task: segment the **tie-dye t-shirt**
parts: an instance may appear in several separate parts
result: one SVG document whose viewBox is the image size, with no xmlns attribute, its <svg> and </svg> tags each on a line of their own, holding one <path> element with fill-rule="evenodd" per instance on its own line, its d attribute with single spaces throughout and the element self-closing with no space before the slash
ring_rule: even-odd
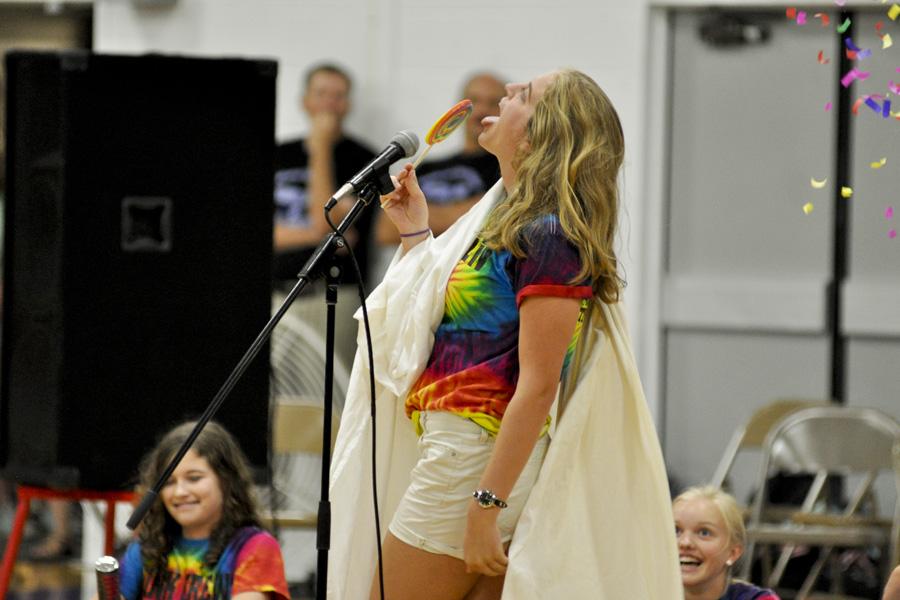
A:
<svg viewBox="0 0 900 600">
<path fill-rule="evenodd" d="M 204 558 L 209 546 L 209 540 L 178 539 L 168 557 L 167 570 L 154 579 L 143 569 L 140 544 L 136 542 L 129 545 L 122 559 L 119 573 L 121 594 L 127 599 L 182 600 L 226 599 L 240 593 L 253 591 L 274 593 L 277 598 L 289 599 L 282 555 L 277 541 L 269 534 L 256 528 L 245 528 L 240 530 L 222 553 L 215 569 L 211 569 L 204 564 Z"/>
<path fill-rule="evenodd" d="M 581 267 L 578 251 L 565 237 L 557 217 L 548 215 L 525 229 L 525 258 L 519 259 L 506 250 L 493 251 L 477 240 L 452 271 L 445 295 L 444 316 L 435 333 L 434 346 L 426 367 L 406 398 L 406 413 L 418 427 L 418 415 L 421 410 L 450 411 L 470 419 L 492 433 L 497 433 L 502 417 L 515 390 L 519 372 L 518 356 L 519 306 L 527 296 L 552 296 L 582 299 L 582 310 L 565 358 L 563 373 L 574 350 L 587 304 L 593 292 L 589 281 L 572 284 Z"/>
</svg>

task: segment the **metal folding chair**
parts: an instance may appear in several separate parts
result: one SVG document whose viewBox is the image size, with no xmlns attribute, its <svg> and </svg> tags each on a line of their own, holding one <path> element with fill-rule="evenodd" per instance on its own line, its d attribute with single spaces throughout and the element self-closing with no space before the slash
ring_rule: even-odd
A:
<svg viewBox="0 0 900 600">
<path fill-rule="evenodd" d="M 821 547 L 820 555 L 797 594 L 798 599 L 807 598 L 834 547 L 880 547 L 889 559 L 885 567 L 885 574 L 898 560 L 897 538 L 900 533 L 900 451 L 900 425 L 890 417 L 874 409 L 830 406 L 803 409 L 785 418 L 766 436 L 757 484 L 758 491 L 751 512 L 747 529 L 748 543 L 742 575 L 748 578 L 757 544 L 783 545 L 779 558 L 766 583 L 770 587 L 777 587 L 794 548 L 799 545 Z M 778 523 L 769 522 L 768 480 L 776 471 L 814 475 L 813 483 L 800 509 Z M 886 473 L 891 474 L 897 494 L 891 521 L 880 521 L 874 513 L 862 511 L 868 500 L 869 507 L 874 505 L 873 485 L 878 477 Z M 842 477 L 848 492 L 847 504 L 842 509 L 820 500 L 828 477 Z"/>
<path fill-rule="evenodd" d="M 779 398 L 759 408 L 746 423 L 737 427 L 730 440 L 709 484 L 722 489 L 728 489 L 728 479 L 732 467 L 738 455 L 746 450 L 761 450 L 766 436 L 774 426 L 787 416 L 802 409 L 818 406 L 826 406 L 834 404 L 829 400 L 808 399 L 796 398 Z"/>
</svg>

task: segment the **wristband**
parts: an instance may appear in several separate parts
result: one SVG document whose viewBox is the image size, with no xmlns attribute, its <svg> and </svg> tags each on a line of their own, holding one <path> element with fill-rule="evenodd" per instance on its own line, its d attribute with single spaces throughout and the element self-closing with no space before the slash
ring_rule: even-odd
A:
<svg viewBox="0 0 900 600">
<path fill-rule="evenodd" d="M 402 238 L 413 237 L 421 235 L 427 233 L 431 233 L 431 228 L 427 228 L 422 230 L 414 232 L 408 233 L 403 234 L 405 233 L 398 234 Z"/>
</svg>

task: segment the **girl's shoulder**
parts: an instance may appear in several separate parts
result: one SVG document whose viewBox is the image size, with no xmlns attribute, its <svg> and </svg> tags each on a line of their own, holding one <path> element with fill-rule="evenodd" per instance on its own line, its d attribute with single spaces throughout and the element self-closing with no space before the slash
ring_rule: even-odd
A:
<svg viewBox="0 0 900 600">
<path fill-rule="evenodd" d="M 272 534 L 265 530 L 254 527 L 248 527 L 239 530 L 233 539 L 233 543 L 238 547 L 241 555 L 252 553 L 262 553 L 267 554 L 275 552 L 280 554 L 280 546 L 277 540 Z"/>
<path fill-rule="evenodd" d="M 741 581 L 735 581 L 730 584 L 721 600 L 781 600 L 773 591 L 769 589 L 759 587 L 747 582 Z"/>
</svg>

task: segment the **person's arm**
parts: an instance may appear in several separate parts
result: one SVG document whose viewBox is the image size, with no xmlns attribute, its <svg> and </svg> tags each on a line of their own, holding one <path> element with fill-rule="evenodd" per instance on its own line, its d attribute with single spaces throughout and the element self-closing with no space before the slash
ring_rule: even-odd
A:
<svg viewBox="0 0 900 600">
<path fill-rule="evenodd" d="M 893 570 L 884 591 L 883 600 L 900 600 L 900 565 Z"/>
<path fill-rule="evenodd" d="M 476 203 L 483 196 L 479 194 L 461 201 L 444 204 L 430 204 L 428 218 L 429 226 L 435 236 L 441 234 L 451 226 Z M 395 245 L 400 243 L 399 233 L 387 217 L 379 215 L 376 227 L 376 240 L 381 245 Z"/>
<path fill-rule="evenodd" d="M 336 189 L 334 167 L 334 148 L 341 136 L 340 121 L 336 114 L 321 111 L 312 118 L 310 132 L 306 140 L 309 173 L 308 186 L 308 215 L 310 228 L 316 236 L 316 241 L 331 231 L 324 216 L 324 206 Z M 331 212 L 332 219 L 336 224 L 345 215 L 348 209 L 340 202 Z"/>
<path fill-rule="evenodd" d="M 429 224 L 435 236 L 444 232 L 451 226 L 476 203 L 483 195 L 479 194 L 457 202 L 430 206 L 429 215 Z"/>
<path fill-rule="evenodd" d="M 274 227 L 274 248 L 280 251 L 284 251 L 302 247 L 312 246 L 318 244 L 322 239 L 323 235 L 311 227 L 287 225 L 276 223 Z"/>
<path fill-rule="evenodd" d="M 580 299 L 550 296 L 529 296 L 524 299 L 520 307 L 519 346 L 519 376 L 515 392 L 505 412 L 491 457 L 479 483 L 479 489 L 489 489 L 502 500 L 508 498 L 534 447 L 556 395 L 565 354 L 574 333 L 580 309 Z M 508 561 L 500 541 L 500 534 L 496 522 L 501 508 L 482 509 L 473 499 L 469 507 L 464 546 L 464 553 L 467 570 L 493 576 L 504 574 Z"/>
<path fill-rule="evenodd" d="M 395 179 L 395 190 L 390 194 L 381 197 L 381 206 L 385 214 L 396 229 L 404 251 L 408 251 L 429 237 L 431 232 L 428 226 L 429 218 L 429 208 L 425 197 L 419 185 L 412 163 L 407 163 Z"/>
<path fill-rule="evenodd" d="M 277 540 L 266 532 L 259 532 L 244 543 L 236 559 L 233 583 L 232 599 L 249 600 L 261 600 L 265 599 L 282 600 L 289 598 L 282 554 Z"/>
</svg>

